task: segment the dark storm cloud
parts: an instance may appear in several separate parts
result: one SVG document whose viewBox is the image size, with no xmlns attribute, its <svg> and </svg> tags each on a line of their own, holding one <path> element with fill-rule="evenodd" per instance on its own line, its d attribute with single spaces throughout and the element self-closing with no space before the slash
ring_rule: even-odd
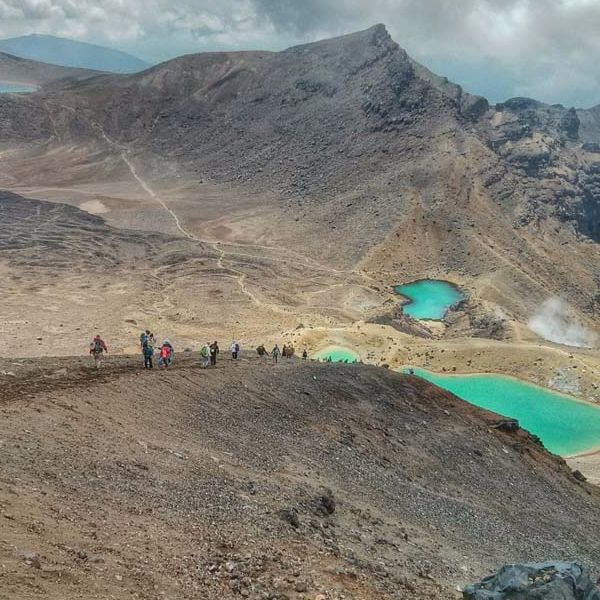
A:
<svg viewBox="0 0 600 600">
<path fill-rule="evenodd" d="M 217 49 L 263 48 L 273 49 L 365 28 L 380 22 L 385 24 L 396 41 L 418 60 L 467 86 L 472 91 L 486 94 L 496 101 L 512 95 L 530 95 L 546 101 L 580 105 L 600 103 L 600 71 L 597 66 L 600 50 L 600 0 L 218 0 L 23 0 L 0 0 L 0 35 L 4 37 L 34 32 L 49 33 L 117 46 L 156 60 L 187 52 Z"/>
</svg>

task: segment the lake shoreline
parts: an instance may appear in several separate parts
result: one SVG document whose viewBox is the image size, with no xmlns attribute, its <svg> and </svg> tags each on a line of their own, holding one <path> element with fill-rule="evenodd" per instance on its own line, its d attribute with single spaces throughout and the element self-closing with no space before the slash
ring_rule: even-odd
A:
<svg viewBox="0 0 600 600">
<path fill-rule="evenodd" d="M 522 428 L 540 439 L 548 451 L 564 458 L 594 456 L 600 452 L 600 406 L 555 390 L 513 376 L 501 375 L 490 372 L 465 374 L 457 373 L 440 373 L 409 365 L 395 370 L 408 375 L 414 369 L 413 375 L 429 382 L 455 395 L 470 404 L 492 412 L 504 417 L 518 420 Z"/>
</svg>

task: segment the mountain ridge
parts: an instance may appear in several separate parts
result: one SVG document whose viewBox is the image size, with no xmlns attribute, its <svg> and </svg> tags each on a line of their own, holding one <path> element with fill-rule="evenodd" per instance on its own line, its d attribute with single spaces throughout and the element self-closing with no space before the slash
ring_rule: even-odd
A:
<svg viewBox="0 0 600 600">
<path fill-rule="evenodd" d="M 449 278 L 471 293 L 470 316 L 448 330 L 450 335 L 476 331 L 478 324 L 506 319 L 517 339 L 530 339 L 526 323 L 549 297 L 564 296 L 587 326 L 598 330 L 596 315 L 600 307 L 600 207 L 600 170 L 593 119 L 586 113 L 519 98 L 494 106 L 427 70 L 409 57 L 380 25 L 364 31 L 276 52 L 207 53 L 183 56 L 134 75 L 100 75 L 82 82 L 65 82 L 26 97 L 0 97 L 0 130 L 6 143 L 18 142 L 23 150 L 5 169 L 19 174 L 24 189 L 18 189 L 5 178 L 3 185 L 26 196 L 30 188 L 69 188 L 86 173 L 98 173 L 99 180 L 130 182 L 154 209 L 166 206 L 164 227 L 171 231 L 174 216 L 189 236 L 226 243 L 293 248 L 308 261 L 329 266 L 332 280 L 345 270 L 362 279 L 364 298 L 356 298 L 352 314 L 377 319 L 393 300 L 388 292 L 395 283 L 422 278 Z M 241 270 L 250 269 L 241 287 L 249 300 L 256 304 L 256 294 L 247 294 L 246 282 L 269 295 L 254 266 L 242 265 Z M 204 196 L 222 195 L 219 202 L 204 204 Z M 119 208 L 113 208 L 111 225 L 119 225 Z M 60 174 L 56 170 L 56 156 L 65 152 Z"/>
</svg>

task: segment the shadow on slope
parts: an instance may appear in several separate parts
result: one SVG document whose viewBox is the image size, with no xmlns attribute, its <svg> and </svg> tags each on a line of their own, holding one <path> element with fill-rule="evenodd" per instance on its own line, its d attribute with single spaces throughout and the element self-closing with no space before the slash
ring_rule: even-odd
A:
<svg viewBox="0 0 600 600">
<path fill-rule="evenodd" d="M 154 599 L 161 592 L 187 598 L 277 597 L 300 598 L 305 591 L 331 598 L 443 598 L 456 596 L 455 586 L 477 579 L 483 571 L 511 561 L 575 557 L 592 563 L 600 558 L 595 538 L 600 497 L 597 489 L 575 480 L 563 461 L 546 453 L 525 432 L 504 433 L 490 427 L 499 417 L 474 408 L 421 380 L 364 366 L 288 364 L 273 368 L 253 360 L 222 362 L 216 370 L 201 371 L 180 355 L 179 366 L 166 372 L 138 372 L 138 360 L 113 358 L 98 380 L 87 377 L 86 369 L 68 359 L 23 363 L 12 379 L 21 385 L 18 399 L 0 406 L 4 461 L 0 467 L 0 505 L 7 518 L 0 554 L 8 572 L 4 584 L 14 597 L 33 583 L 49 598 L 64 598 L 64 582 L 93 596 L 137 594 Z M 54 369 L 55 386 L 27 398 L 28 374 L 40 368 Z M 39 571 L 22 562 L 25 551 L 38 556 Z"/>
</svg>

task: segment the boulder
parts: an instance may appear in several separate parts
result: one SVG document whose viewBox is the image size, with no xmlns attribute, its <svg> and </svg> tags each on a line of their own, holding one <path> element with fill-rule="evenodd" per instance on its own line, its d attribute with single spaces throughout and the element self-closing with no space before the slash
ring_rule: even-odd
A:
<svg viewBox="0 0 600 600">
<path fill-rule="evenodd" d="M 515 432 L 519 430 L 520 426 L 518 420 L 514 419 L 504 419 L 492 425 L 492 428 L 507 432 Z"/>
<path fill-rule="evenodd" d="M 559 562 L 534 563 L 517 565 L 508 565 L 501 568 L 496 574 L 486 578 L 479 583 L 466 587 L 463 593 L 463 599 L 469 600 L 600 600 L 600 588 L 593 583 L 590 570 L 586 567 L 574 562 Z"/>
</svg>

